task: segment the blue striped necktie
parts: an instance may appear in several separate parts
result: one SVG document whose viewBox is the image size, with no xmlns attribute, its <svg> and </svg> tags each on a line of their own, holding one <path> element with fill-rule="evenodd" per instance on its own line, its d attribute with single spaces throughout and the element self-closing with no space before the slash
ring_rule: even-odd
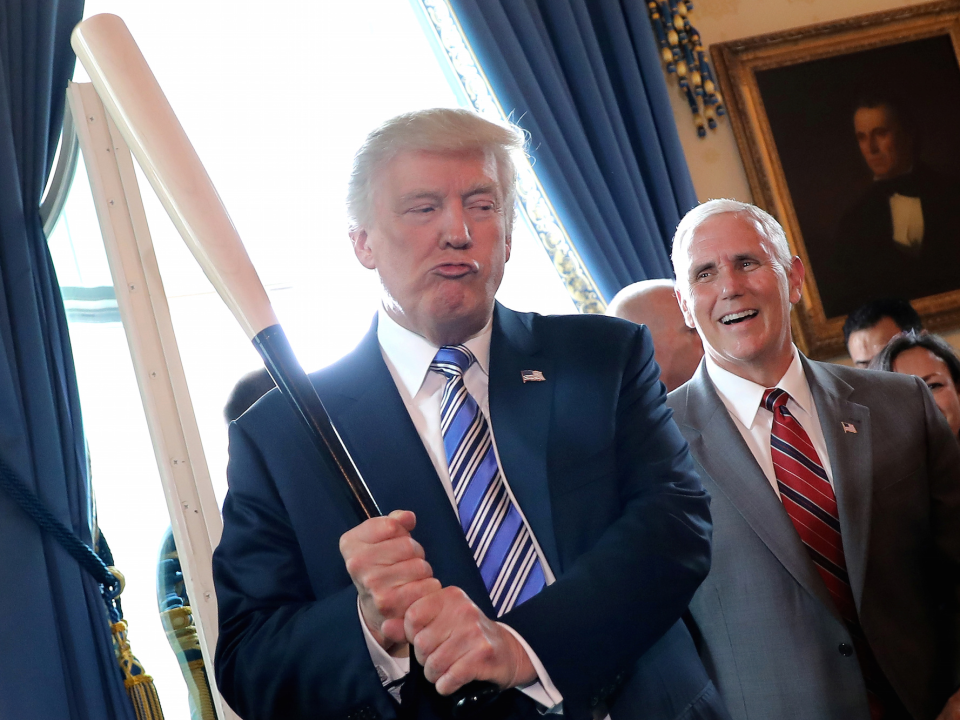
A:
<svg viewBox="0 0 960 720">
<path fill-rule="evenodd" d="M 467 347 L 460 345 L 441 347 L 429 368 L 447 377 L 441 402 L 441 427 L 451 483 L 462 527 L 498 617 L 535 595 L 545 586 L 544 574 L 529 531 L 507 490 L 494 450 L 488 423 L 473 397 L 467 391 L 462 377 L 476 359 Z"/>
</svg>

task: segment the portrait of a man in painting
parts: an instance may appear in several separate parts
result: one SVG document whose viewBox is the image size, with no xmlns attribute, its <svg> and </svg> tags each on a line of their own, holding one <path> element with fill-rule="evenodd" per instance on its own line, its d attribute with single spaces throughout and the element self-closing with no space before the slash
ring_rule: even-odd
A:
<svg viewBox="0 0 960 720">
<path fill-rule="evenodd" d="M 821 294 L 837 302 L 845 309 L 866 301 L 887 297 L 913 299 L 949 291 L 958 285 L 958 253 L 960 245 L 960 182 L 954 174 L 936 169 L 925 161 L 920 152 L 923 140 L 907 103 L 881 90 L 873 90 L 859 95 L 852 114 L 852 129 L 865 166 L 871 177 L 871 184 L 842 214 L 832 241 L 835 259 L 831 264 L 850 279 L 850 283 L 839 283 L 835 293 L 825 289 Z"/>
<path fill-rule="evenodd" d="M 946 118 L 960 111 L 960 69 L 949 37 L 941 36 L 758 72 L 757 79 L 826 317 L 842 316 L 867 301 L 883 297 L 899 297 L 911 300 L 960 288 L 960 185 L 955 174 L 960 167 L 960 134 Z"/>
</svg>

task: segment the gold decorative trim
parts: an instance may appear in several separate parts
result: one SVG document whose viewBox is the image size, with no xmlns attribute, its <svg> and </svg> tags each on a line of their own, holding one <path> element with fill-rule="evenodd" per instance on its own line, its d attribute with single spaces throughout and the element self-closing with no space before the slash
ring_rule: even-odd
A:
<svg viewBox="0 0 960 720">
<path fill-rule="evenodd" d="M 689 106 L 699 138 L 707 138 L 707 127 L 716 131 L 718 117 L 726 114 L 722 98 L 716 87 L 708 58 L 703 47 L 700 34 L 692 24 L 693 4 L 690 0 L 649 0 L 647 4 L 651 25 L 660 49 L 661 58 L 667 73 L 676 75 L 678 86 Z"/>
<path fill-rule="evenodd" d="M 559 219 L 528 158 L 524 157 L 518 164 L 518 190 L 519 208 L 536 233 L 579 311 L 583 313 L 603 313 L 607 307 L 596 284 Z M 436 40 L 444 51 L 452 69 L 464 93 L 476 112 L 496 121 L 510 121 L 509 117 L 500 104 L 472 49 L 452 8 L 446 0 L 419 0 Z"/>
</svg>

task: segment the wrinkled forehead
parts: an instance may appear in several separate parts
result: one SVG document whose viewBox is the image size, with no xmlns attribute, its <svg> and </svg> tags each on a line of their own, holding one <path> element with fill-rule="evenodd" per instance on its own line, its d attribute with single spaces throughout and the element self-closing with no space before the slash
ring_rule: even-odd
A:
<svg viewBox="0 0 960 720">
<path fill-rule="evenodd" d="M 500 189 L 500 179 L 498 175 L 498 162 L 495 152 L 478 148 L 469 148 L 454 150 L 445 150 L 410 148 L 401 149 L 382 160 L 372 174 L 372 185 L 374 189 L 389 183 L 413 184 L 432 183 L 457 179 L 469 182 L 480 180 L 483 175 Z"/>
<path fill-rule="evenodd" d="M 775 255 L 772 242 L 766 238 L 758 221 L 748 215 L 730 212 L 712 216 L 688 233 L 678 257 L 687 269 L 693 263 L 698 263 L 760 252 Z"/>
</svg>

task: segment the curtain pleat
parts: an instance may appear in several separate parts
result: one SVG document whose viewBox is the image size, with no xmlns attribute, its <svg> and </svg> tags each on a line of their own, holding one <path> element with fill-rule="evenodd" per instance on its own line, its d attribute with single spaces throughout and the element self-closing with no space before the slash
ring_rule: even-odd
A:
<svg viewBox="0 0 960 720">
<path fill-rule="evenodd" d="M 625 0 L 449 0 L 503 108 L 532 135 L 531 150 L 537 174 L 591 275 L 607 301 L 626 284 L 643 279 L 673 277 L 668 251 L 673 232 L 682 215 L 696 204 L 696 197 L 679 140 L 658 53 L 644 4 Z"/>
<path fill-rule="evenodd" d="M 83 0 L 0 0 L 0 454 L 62 522 L 89 543 L 88 480 L 77 385 L 65 314 L 39 214 L 40 199 L 53 162 L 64 111 L 66 85 L 76 61 L 69 45 L 69 33 L 82 16 Z M 0 493 L 0 648 L 0 718 L 33 718 L 75 720 L 134 720 L 114 657 L 109 627 L 98 586 L 52 538 L 45 537 L 8 497 Z"/>
</svg>

